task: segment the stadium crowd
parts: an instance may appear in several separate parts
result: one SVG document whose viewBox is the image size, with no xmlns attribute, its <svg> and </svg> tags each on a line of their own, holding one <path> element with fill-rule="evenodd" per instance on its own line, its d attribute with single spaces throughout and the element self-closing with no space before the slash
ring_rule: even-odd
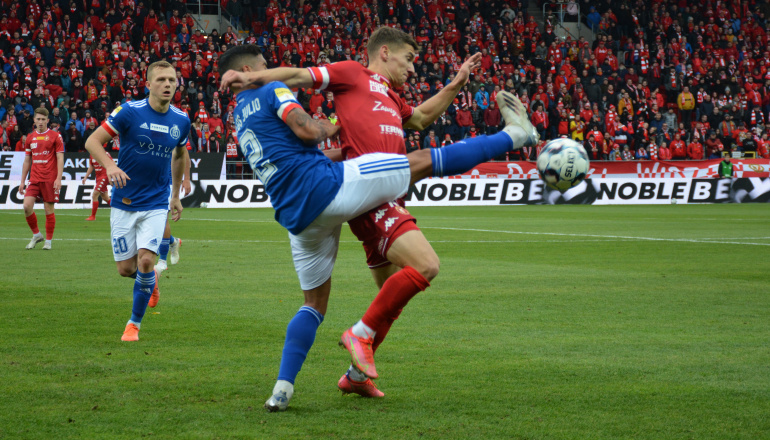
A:
<svg viewBox="0 0 770 440">
<path fill-rule="evenodd" d="M 527 0 L 343 0 L 303 1 L 231 0 L 221 2 L 235 27 L 203 33 L 182 1 L 44 0 L 33 2 L 0 1 L 0 148 L 19 151 L 23 136 L 32 130 L 33 109 L 41 106 L 50 110 L 50 127 L 63 133 L 67 151 L 84 151 L 84 141 L 121 102 L 145 98 L 146 65 L 163 58 L 176 66 L 179 82 L 173 103 L 188 113 L 192 121 L 191 150 L 204 152 L 219 151 L 236 158 L 232 95 L 218 93 L 218 57 L 232 44 L 254 43 L 262 47 L 270 66 L 316 66 L 347 59 L 367 63 L 366 46 L 369 34 L 380 25 L 398 27 L 413 34 L 421 49 L 413 74 L 401 94 L 408 103 L 417 106 L 448 83 L 467 55 L 482 52 L 482 66 L 444 114 L 424 132 L 410 132 L 405 140 L 407 150 L 436 147 L 480 134 L 497 132 L 503 124 L 494 98 L 501 89 L 515 92 L 529 108 L 543 140 L 564 136 L 583 142 L 592 160 L 666 160 L 715 158 L 734 150 L 770 159 L 770 70 L 768 39 L 770 0 L 744 0 L 562 1 L 571 12 L 578 3 L 586 25 L 595 31 L 595 41 L 557 37 L 558 17 L 549 13 L 541 24 L 527 12 Z M 334 96 L 314 90 L 297 90 L 299 100 L 313 117 L 336 120 Z M 511 160 L 534 160 L 542 144 L 507 156 Z M 335 148 L 333 140 L 322 148 Z"/>
</svg>

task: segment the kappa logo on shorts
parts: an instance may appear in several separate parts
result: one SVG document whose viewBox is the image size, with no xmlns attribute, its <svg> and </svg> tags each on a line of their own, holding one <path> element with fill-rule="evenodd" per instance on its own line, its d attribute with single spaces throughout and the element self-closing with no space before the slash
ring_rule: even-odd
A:
<svg viewBox="0 0 770 440">
<path fill-rule="evenodd" d="M 385 221 L 384 226 L 385 224 L 385 231 L 388 231 L 389 228 L 395 224 L 396 220 L 398 220 L 399 217 L 390 217 Z"/>
<path fill-rule="evenodd" d="M 375 222 L 377 222 L 382 219 L 387 210 L 385 209 L 379 209 L 375 214 Z"/>
</svg>

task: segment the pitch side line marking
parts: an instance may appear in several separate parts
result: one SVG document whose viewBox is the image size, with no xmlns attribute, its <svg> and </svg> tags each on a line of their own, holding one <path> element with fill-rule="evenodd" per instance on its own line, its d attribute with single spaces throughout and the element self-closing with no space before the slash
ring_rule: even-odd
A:
<svg viewBox="0 0 770 440">
<path fill-rule="evenodd" d="M 736 244 L 747 245 L 770 246 L 770 243 L 759 243 L 728 241 L 722 241 L 695 239 L 682 239 L 666 238 L 644 237 L 605 235 L 581 234 L 558 233 L 546 232 L 532 232 L 478 229 L 438 227 L 421 227 L 421 229 L 431 229 L 457 231 L 493 233 L 504 234 L 537 235 L 573 237 L 588 237 L 593 238 L 616 239 L 628 241 L 653 241 L 676 242 L 701 243 L 716 244 Z M 748 239 L 757 239 L 755 236 Z"/>
</svg>

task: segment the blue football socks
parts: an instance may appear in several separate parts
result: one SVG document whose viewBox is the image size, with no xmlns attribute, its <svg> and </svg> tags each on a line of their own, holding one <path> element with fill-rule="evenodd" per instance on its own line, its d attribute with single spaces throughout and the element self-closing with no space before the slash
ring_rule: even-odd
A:
<svg viewBox="0 0 770 440">
<path fill-rule="evenodd" d="M 136 278 L 133 290 L 133 301 L 132 314 L 130 322 L 139 325 L 145 313 L 149 301 L 155 286 L 155 275 L 154 271 L 147 273 L 136 271 Z"/>
<path fill-rule="evenodd" d="M 477 165 L 488 161 L 513 149 L 513 141 L 509 135 L 502 131 L 496 134 L 488 136 L 480 136 L 463 140 L 445 147 L 431 149 L 433 172 L 433 176 L 440 177 L 461 174 L 471 169 Z"/>
<path fill-rule="evenodd" d="M 161 244 L 159 248 L 159 256 L 160 260 L 165 260 L 167 259 L 167 255 L 169 251 L 170 244 L 173 240 L 173 236 L 169 238 L 162 238 Z"/>
<path fill-rule="evenodd" d="M 323 321 L 324 316 L 313 308 L 303 305 L 288 324 L 285 342 L 279 371 L 278 380 L 284 380 L 293 384 L 300 370 L 315 339 L 317 329 Z"/>
</svg>

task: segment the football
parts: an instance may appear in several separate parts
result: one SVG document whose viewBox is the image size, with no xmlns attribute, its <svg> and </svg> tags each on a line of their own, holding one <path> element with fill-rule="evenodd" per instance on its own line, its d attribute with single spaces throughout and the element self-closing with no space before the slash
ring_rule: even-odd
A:
<svg viewBox="0 0 770 440">
<path fill-rule="evenodd" d="M 580 143 L 568 138 L 559 138 L 550 141 L 546 144 L 537 159 L 537 169 L 540 176 L 548 187 L 563 192 L 577 185 L 584 180 L 589 168 L 589 159 L 584 148 Z"/>
</svg>

